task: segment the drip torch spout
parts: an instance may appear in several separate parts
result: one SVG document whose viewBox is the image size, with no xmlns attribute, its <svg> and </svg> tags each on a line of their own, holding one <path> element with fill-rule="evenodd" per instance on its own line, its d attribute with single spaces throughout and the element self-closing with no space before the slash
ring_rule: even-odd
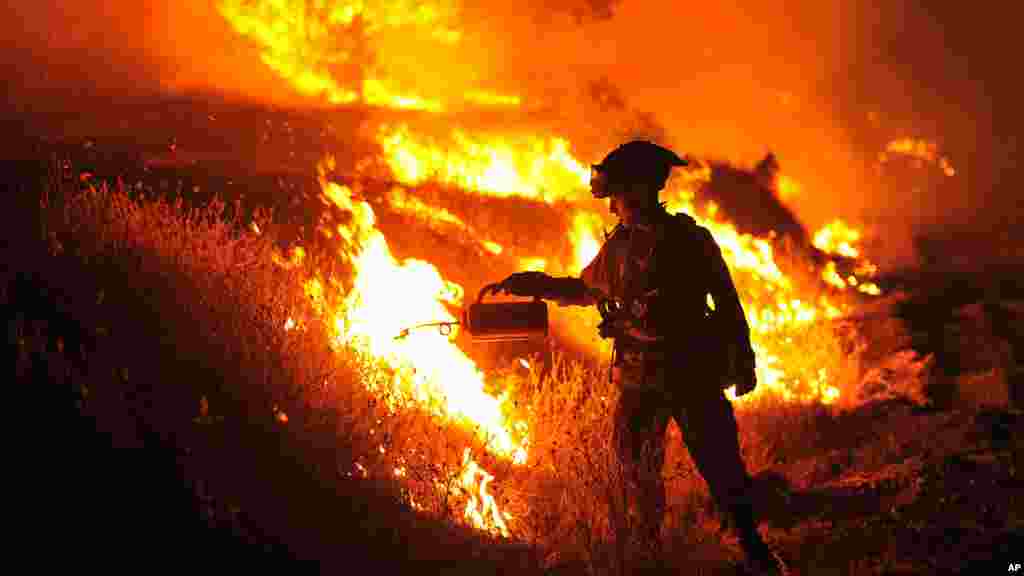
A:
<svg viewBox="0 0 1024 576">
<path fill-rule="evenodd" d="M 450 335 L 453 327 L 461 323 L 457 321 L 440 321 L 436 322 L 428 322 L 415 325 L 402 329 L 399 334 L 394 337 L 395 340 L 404 339 L 409 335 L 411 331 L 423 328 L 434 327 L 438 327 L 438 330 L 441 335 L 446 336 Z"/>
<path fill-rule="evenodd" d="M 546 304 L 538 298 L 528 302 L 481 302 L 485 295 L 497 291 L 498 284 L 491 284 L 482 289 L 476 302 L 463 310 L 462 319 L 458 321 L 437 321 L 418 324 L 402 329 L 394 340 L 404 339 L 414 330 L 431 327 L 438 327 L 440 333 L 445 336 L 450 335 L 454 326 L 459 325 L 464 327 L 470 335 L 474 343 L 493 342 L 519 342 L 546 337 L 548 333 L 548 317 Z"/>
</svg>

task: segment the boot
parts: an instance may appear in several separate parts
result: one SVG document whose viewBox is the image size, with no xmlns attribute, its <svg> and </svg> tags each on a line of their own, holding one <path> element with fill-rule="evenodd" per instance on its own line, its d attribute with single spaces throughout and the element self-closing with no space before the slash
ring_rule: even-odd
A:
<svg viewBox="0 0 1024 576">
<path fill-rule="evenodd" d="M 646 573 L 656 572 L 655 568 L 660 564 L 663 552 L 660 531 L 660 525 L 649 518 L 639 518 L 635 527 L 634 535 L 636 539 L 634 544 L 638 562 L 638 567 L 642 568 L 641 572 Z"/>
<path fill-rule="evenodd" d="M 776 552 L 767 545 L 759 535 L 755 539 L 743 538 L 739 540 L 745 556 L 742 566 L 744 571 L 752 576 L 757 575 L 785 576 L 789 574 L 788 568 Z"/>
<path fill-rule="evenodd" d="M 765 543 L 757 529 L 753 516 L 752 509 L 749 503 L 742 503 L 732 507 L 731 520 L 739 538 L 739 542 L 745 556 L 743 567 L 748 574 L 755 575 L 785 575 L 789 573 L 785 564 L 777 554 Z"/>
</svg>

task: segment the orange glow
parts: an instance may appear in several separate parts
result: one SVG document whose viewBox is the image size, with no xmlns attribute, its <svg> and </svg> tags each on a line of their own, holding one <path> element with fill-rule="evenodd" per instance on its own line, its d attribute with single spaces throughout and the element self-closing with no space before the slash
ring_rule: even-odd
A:
<svg viewBox="0 0 1024 576">
<path fill-rule="evenodd" d="M 414 196 L 409 194 L 407 190 L 397 186 L 392 188 L 388 196 L 388 206 L 397 212 L 416 217 L 432 227 L 438 224 L 450 225 L 460 232 L 462 236 L 473 240 L 484 250 L 495 255 L 501 254 L 504 249 L 500 244 L 487 239 L 473 227 L 448 210 L 431 206 Z"/>
<path fill-rule="evenodd" d="M 239 35 L 249 39 L 259 47 L 261 60 L 300 93 L 337 105 L 360 103 L 387 108 L 441 112 L 457 102 L 492 108 L 518 107 L 522 101 L 518 95 L 501 94 L 478 88 L 460 94 L 440 96 L 400 88 L 410 80 L 398 81 L 396 70 L 402 70 L 402 64 L 391 64 L 396 57 L 405 54 L 435 53 L 435 59 L 447 48 L 459 46 L 464 34 L 453 26 L 462 5 L 455 0 L 437 0 L 423 2 L 368 0 L 218 0 L 217 10 Z M 391 48 L 380 53 L 382 45 Z M 406 76 L 416 76 L 407 70 Z M 377 50 L 366 50 L 373 45 Z"/>
<path fill-rule="evenodd" d="M 435 181 L 484 194 L 502 197 L 519 196 L 551 202 L 558 200 L 580 200 L 589 196 L 590 169 L 570 154 L 568 141 L 560 138 L 545 138 L 533 136 L 474 136 L 455 128 L 445 142 L 412 133 L 407 126 L 383 126 L 376 137 L 384 152 L 384 160 L 400 182 L 412 186 L 428 181 Z"/>
<path fill-rule="evenodd" d="M 545 271 L 548 265 L 547 260 L 540 258 L 523 258 L 519 260 L 519 269 L 525 271 Z"/>
<path fill-rule="evenodd" d="M 272 259 L 279 265 L 287 269 L 291 269 L 300 266 L 303 262 L 305 258 L 305 250 L 300 246 L 296 246 L 291 249 L 291 252 L 287 260 L 283 259 L 276 253 L 272 255 Z"/>
<path fill-rule="evenodd" d="M 463 288 L 444 280 L 433 266 L 421 260 L 398 261 L 392 256 L 386 240 L 376 227 L 374 214 L 367 202 L 354 200 L 350 188 L 325 180 L 325 171 L 333 168 L 333 159 L 328 159 L 321 167 L 321 187 L 325 198 L 353 217 L 348 225 L 336 228 L 342 258 L 351 263 L 356 277 L 338 310 L 327 310 L 323 303 L 323 282 L 313 277 L 306 282 L 307 294 L 320 312 L 329 315 L 336 330 L 335 345 L 349 347 L 387 363 L 394 373 L 387 390 L 376 389 L 372 383 L 367 383 L 371 390 L 384 396 L 388 409 L 396 411 L 411 405 L 429 411 L 436 416 L 477 432 L 489 452 L 520 464 L 526 463 L 528 442 L 525 423 L 508 422 L 501 409 L 508 397 L 495 397 L 485 392 L 483 375 L 475 365 L 449 338 L 435 331 L 415 331 L 400 339 L 395 338 L 406 326 L 435 321 L 456 321 L 445 305 L 462 306 Z M 468 495 L 464 518 L 475 527 L 508 536 L 506 516 L 502 515 L 487 488 L 493 477 L 471 458 L 468 449 L 464 452 L 461 485 Z M 393 194 L 398 205 L 422 214 L 425 207 Z M 404 468 L 394 469 L 395 477 L 404 476 Z M 432 215 L 445 218 L 444 212 L 427 210 Z M 448 220 L 461 222 L 451 215 Z"/>
<path fill-rule="evenodd" d="M 814 246 L 826 253 L 839 255 L 851 258 L 857 258 L 861 254 L 855 246 L 861 238 L 861 232 L 851 227 L 841 220 L 837 219 L 821 229 L 814 235 L 813 242 Z"/>
<path fill-rule="evenodd" d="M 776 186 L 776 190 L 779 197 L 782 201 L 792 200 L 800 195 L 802 190 L 800 184 L 793 179 L 784 175 L 780 175 L 777 179 Z"/>
<path fill-rule="evenodd" d="M 522 98 L 515 95 L 505 95 L 479 90 L 474 90 L 466 93 L 464 97 L 466 101 L 475 104 L 488 106 L 507 107 L 519 107 L 522 103 Z"/>
<path fill-rule="evenodd" d="M 558 134 L 468 129 L 449 116 L 441 116 L 452 127 L 441 136 L 398 123 L 370 126 L 381 157 L 356 159 L 387 167 L 396 183 L 382 199 L 389 209 L 433 229 L 453 230 L 488 255 L 505 255 L 502 266 L 577 275 L 598 253 L 608 221 L 589 194 L 590 165 L 576 158 L 570 141 Z M 449 310 L 463 306 L 464 288 L 447 280 L 432 262 L 416 259 L 396 260 L 371 208 L 347 187 L 325 179 L 334 164 L 328 159 L 319 172 L 323 198 L 351 217 L 343 224 L 317 231 L 337 245 L 338 255 L 353 270 L 338 307 L 330 308 L 326 293 L 342 284 L 337 278 L 309 277 L 304 288 L 314 308 L 335 326 L 334 344 L 388 365 L 390 381 L 364 383 L 384 400 L 389 410 L 421 409 L 454 426 L 477 432 L 489 454 L 517 465 L 528 462 L 531 432 L 527 423 L 508 418 L 509 393 L 491 394 L 485 390 L 483 373 L 454 342 L 457 330 L 447 337 L 434 330 L 417 330 L 395 339 L 407 326 L 457 320 Z M 455 25 L 459 3 L 446 0 L 422 2 L 355 0 L 220 0 L 218 9 L 229 25 L 259 47 L 261 59 L 295 90 L 333 104 L 354 104 L 446 114 L 464 104 L 511 111 L 523 107 L 523 97 L 479 88 L 435 90 L 393 76 L 364 53 L 382 38 L 410 37 L 404 52 L 418 54 L 413 40 L 443 46 L 459 45 L 464 35 Z M 764 396 L 795 402 L 835 403 L 840 397 L 834 365 L 818 367 L 809 382 L 798 382 L 793 368 L 808 351 L 787 343 L 786 336 L 848 313 L 850 293 L 879 295 L 880 289 L 868 280 L 877 270 L 860 255 L 861 231 L 838 220 L 814 234 L 814 246 L 836 260 L 798 273 L 786 266 L 773 240 L 740 232 L 713 202 L 697 205 L 694 190 L 712 176 L 709 166 L 699 164 L 689 170 L 677 170 L 662 196 L 670 212 L 685 211 L 712 232 L 733 275 L 750 323 L 759 384 L 756 392 L 742 398 L 727 394 L 738 406 Z M 569 243 L 572 250 L 551 254 L 551 247 L 524 234 L 523 243 L 510 249 L 467 209 L 435 207 L 423 199 L 415 187 L 433 182 L 481 196 L 536 203 L 560 212 L 565 229 L 555 230 L 555 237 Z M 480 529 L 508 536 L 511 516 L 501 511 L 491 493 L 493 477 L 465 449 L 458 482 L 466 497 L 463 520 Z M 953 169 L 932 145 L 897 140 L 886 150 L 934 161 L 950 176 Z M 779 175 L 775 184 L 779 197 L 788 201 L 810 195 L 789 175 Z M 606 353 L 608 342 L 582 339 L 585 321 L 568 325 L 567 338 L 586 344 L 594 355 Z M 274 257 L 280 266 L 298 270 L 307 260 L 299 247 L 286 258 Z M 573 318 L 597 315 L 593 308 L 561 311 Z M 396 478 L 407 478 L 408 469 L 398 460 L 390 470 Z M 838 265 L 844 257 L 859 264 L 853 275 Z M 289 317 L 283 328 L 288 332 L 302 327 Z M 521 368 L 533 369 L 528 361 L 519 359 Z M 365 477 L 367 469 L 357 462 L 356 467 Z"/>
<path fill-rule="evenodd" d="M 883 163 L 887 162 L 890 156 L 894 154 L 906 156 L 938 166 L 946 176 L 951 177 L 957 174 L 949 159 L 938 152 L 938 145 L 933 141 L 924 139 L 902 138 L 888 142 L 884 151 L 879 154 L 879 162 Z"/>
<path fill-rule="evenodd" d="M 603 223 L 599 216 L 593 213 L 577 211 L 573 219 L 573 226 L 570 232 L 570 240 L 574 248 L 574 254 L 575 258 L 569 270 L 574 274 L 579 274 L 583 269 L 599 252 L 601 244 L 595 231 L 601 227 Z"/>
<path fill-rule="evenodd" d="M 790 359 L 801 354 L 800 350 L 778 345 L 777 335 L 811 325 L 824 319 L 833 319 L 846 314 L 846 306 L 833 301 L 827 296 L 818 294 L 820 289 L 807 281 L 799 282 L 785 274 L 777 261 L 771 241 L 741 233 L 730 223 L 722 220 L 715 206 L 710 203 L 703 212 L 694 203 L 694 192 L 686 187 L 700 181 L 695 178 L 682 183 L 679 188 L 671 188 L 662 196 L 668 199 L 667 206 L 670 211 L 683 211 L 695 217 L 699 224 L 709 229 L 720 247 L 739 291 L 751 330 L 751 339 L 757 358 L 758 389 L 740 399 L 729 389 L 726 394 L 733 402 L 741 405 L 764 395 L 771 395 L 787 401 L 833 403 L 840 398 L 840 391 L 830 383 L 830 376 L 826 368 L 821 368 L 812 382 L 803 382 L 801 394 L 791 386 L 794 382 L 784 368 L 791 364 Z M 833 277 L 827 273 L 836 267 L 830 261 L 821 272 L 823 281 L 836 288 L 846 289 L 847 285 L 837 276 Z M 797 187 L 795 182 L 789 186 Z"/>
<path fill-rule="evenodd" d="M 878 296 L 882 294 L 881 288 L 877 284 L 870 282 L 862 282 L 858 287 L 858 291 L 873 296 Z"/>
<path fill-rule="evenodd" d="M 846 283 L 838 273 L 834 262 L 828 262 L 822 272 L 822 279 L 827 283 L 835 287 L 842 289 L 846 288 Z"/>
<path fill-rule="evenodd" d="M 317 308 L 332 317 L 337 330 L 335 345 L 349 347 L 387 363 L 395 373 L 386 390 L 369 387 L 384 398 L 391 411 L 416 406 L 465 429 L 477 430 L 490 453 L 519 465 L 527 462 L 530 430 L 526 422 L 509 422 L 503 409 L 512 399 L 506 395 L 494 396 L 484 391 L 484 375 L 449 337 L 430 330 L 409 332 L 405 338 L 394 339 L 405 327 L 421 323 L 456 320 L 447 309 L 463 304 L 463 288 L 445 280 L 435 267 L 423 260 L 396 261 L 375 222 L 375 215 L 367 202 L 356 200 L 350 188 L 325 180 L 324 174 L 333 167 L 328 160 L 320 173 L 323 196 L 351 217 L 347 225 L 333 228 L 342 257 L 350 263 L 356 275 L 338 310 L 325 310 L 322 279 L 309 279 L 306 292 Z M 709 203 L 702 211 L 693 201 L 692 187 L 700 175 L 676 179 L 663 195 L 670 211 L 687 211 L 713 233 L 733 274 L 749 320 L 757 362 L 758 389 L 753 393 L 738 399 L 731 388 L 726 395 L 739 406 L 763 395 L 794 402 L 834 403 L 841 397 L 829 366 L 820 367 L 809 382 L 796 382 L 786 370 L 803 351 L 783 345 L 779 335 L 845 314 L 849 308 L 806 281 L 799 281 L 782 270 L 770 240 L 741 233 Z M 484 186 L 465 190 L 487 196 L 508 194 L 514 189 L 553 204 L 563 203 L 573 210 L 565 236 L 572 247 L 568 260 L 526 256 L 519 259 L 518 269 L 578 272 L 598 252 L 605 217 L 573 200 L 576 194 L 546 195 L 525 185 L 524 172 L 509 171 L 511 181 L 520 185 L 501 187 L 499 181 L 467 178 Z M 466 496 L 463 520 L 483 530 L 508 536 L 510 516 L 501 512 L 489 488 L 494 476 L 479 466 L 467 449 L 464 453 L 460 482 Z M 432 225 L 452 226 L 494 253 L 501 253 L 501 246 L 483 238 L 461 215 L 424 203 L 412 190 L 396 186 L 385 196 L 390 208 Z M 834 262 L 829 262 L 818 272 L 822 282 L 836 291 L 855 287 L 863 293 L 878 288 L 853 276 L 841 277 Z M 860 234 L 847 224 L 835 223 L 819 236 L 837 240 L 835 250 L 851 252 Z M 493 154 L 454 156 L 461 174 L 486 174 L 495 159 Z M 393 157 L 448 159 L 444 150 L 404 148 L 405 144 L 395 141 L 383 152 Z M 510 166 L 529 164 L 536 149 L 527 148 L 525 161 L 518 161 L 508 139 L 498 146 Z M 290 266 L 302 262 L 302 252 L 295 252 L 280 264 Z M 861 261 L 857 273 L 872 274 L 876 267 Z M 595 354 L 606 350 L 606 342 L 589 343 Z M 404 478 L 404 466 L 394 468 L 395 478 Z M 589 314 L 594 310 L 576 309 L 568 314 Z M 584 165 L 572 159 L 562 166 Z M 531 364 L 520 359 L 520 366 L 529 369 Z"/>
<path fill-rule="evenodd" d="M 498 532 L 507 537 L 509 533 L 505 520 L 512 517 L 500 512 L 494 499 L 489 493 L 488 486 L 494 477 L 472 460 L 469 449 L 465 448 L 463 455 L 463 471 L 460 477 L 461 486 L 469 496 L 464 513 L 465 517 L 472 525 L 480 527 L 493 526 Z"/>
<path fill-rule="evenodd" d="M 412 186 L 432 179 L 486 196 L 517 196 L 575 206 L 566 236 L 572 247 L 572 258 L 565 262 L 538 255 L 519 257 L 517 269 L 576 274 L 596 255 L 601 243 L 598 232 L 605 227 L 604 215 L 582 207 L 587 198 L 586 179 L 590 176 L 585 164 L 568 154 L 568 142 L 556 138 L 483 136 L 472 137 L 457 129 L 444 144 L 425 136 L 416 136 L 405 126 L 383 129 L 378 133 L 385 163 L 393 169 L 396 179 Z M 784 368 L 796 350 L 776 348 L 773 335 L 844 315 L 848 308 L 829 296 L 816 294 L 821 289 L 808 280 L 798 282 L 784 272 L 777 260 L 771 240 L 742 233 L 724 219 L 713 201 L 699 207 L 694 202 L 696 186 L 711 176 L 705 166 L 676 176 L 662 195 L 670 212 L 685 211 L 713 233 L 736 280 L 747 313 L 758 358 L 758 379 L 763 385 L 754 393 L 736 401 L 741 403 L 763 394 L 774 394 L 784 399 L 830 403 L 838 399 L 839 391 L 822 376 L 802 389 L 811 391 L 797 396 L 789 387 L 790 380 Z M 858 259 L 860 231 L 838 220 L 815 234 L 815 245 L 827 253 Z M 834 290 L 856 289 L 859 293 L 878 295 L 878 286 L 853 276 L 841 277 L 831 261 L 818 272 L 822 283 Z M 780 177 L 781 185 L 791 191 L 800 190 L 797 181 Z M 862 262 L 858 272 L 868 276 L 875 270 L 870 263 Z M 577 317 L 584 312 L 571 310 L 563 313 Z"/>
<path fill-rule="evenodd" d="M 351 241 L 344 254 L 357 272 L 351 290 L 346 296 L 343 309 L 334 312 L 338 344 L 357 348 L 389 363 L 402 378 L 395 378 L 390 397 L 435 406 L 438 415 L 468 420 L 479 427 L 492 451 L 518 461 L 525 461 L 526 453 L 523 443 L 507 430 L 501 411 L 502 399 L 492 397 L 483 391 L 483 375 L 449 338 L 433 331 L 416 331 L 401 339 L 394 339 L 406 326 L 435 321 L 457 321 L 444 305 L 462 306 L 463 287 L 445 281 L 433 266 L 421 260 L 395 261 L 383 236 L 374 226 L 374 216 L 369 204 L 352 200 L 350 189 L 322 179 L 323 191 L 338 207 L 354 214 L 353 224 L 338 230 L 342 237 Z"/>
</svg>

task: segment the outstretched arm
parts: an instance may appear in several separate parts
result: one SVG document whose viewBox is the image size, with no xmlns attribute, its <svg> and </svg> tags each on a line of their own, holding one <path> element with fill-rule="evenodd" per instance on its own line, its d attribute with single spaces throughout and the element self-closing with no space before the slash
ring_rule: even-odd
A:
<svg viewBox="0 0 1024 576">
<path fill-rule="evenodd" d="M 582 279 L 571 277 L 553 277 L 541 272 L 530 272 L 516 272 L 501 282 L 488 288 L 493 292 L 502 292 L 518 296 L 531 297 L 554 300 L 560 303 L 586 305 L 591 303 L 592 298 L 591 291 Z"/>
<path fill-rule="evenodd" d="M 515 295 L 553 300 L 562 306 L 572 305 L 587 306 L 596 304 L 611 294 L 609 270 L 606 246 L 602 246 L 595 258 L 583 269 L 579 277 L 552 277 L 542 272 L 518 272 L 511 275 L 501 282 L 495 285 L 495 290 Z"/>
</svg>

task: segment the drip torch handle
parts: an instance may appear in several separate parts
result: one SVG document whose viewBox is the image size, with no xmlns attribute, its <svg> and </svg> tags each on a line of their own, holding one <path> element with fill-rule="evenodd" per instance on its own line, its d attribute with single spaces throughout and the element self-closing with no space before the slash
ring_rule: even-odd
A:
<svg viewBox="0 0 1024 576">
<path fill-rule="evenodd" d="M 495 294 L 506 290 L 502 283 L 493 283 L 484 286 L 478 294 L 477 303 L 481 303 L 487 294 Z M 542 299 L 538 296 L 533 296 L 533 301 L 539 301 Z"/>
<path fill-rule="evenodd" d="M 480 301 L 481 303 L 487 293 L 495 294 L 502 289 L 500 283 L 491 283 L 483 287 L 478 294 L 477 300 L 478 304 Z"/>
</svg>

